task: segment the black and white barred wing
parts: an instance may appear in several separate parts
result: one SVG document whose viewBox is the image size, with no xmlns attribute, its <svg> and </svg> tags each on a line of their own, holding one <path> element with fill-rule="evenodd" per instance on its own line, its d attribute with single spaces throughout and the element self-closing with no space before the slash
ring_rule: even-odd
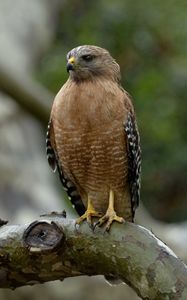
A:
<svg viewBox="0 0 187 300">
<path fill-rule="evenodd" d="M 57 162 L 55 153 L 54 146 L 52 146 L 52 140 L 54 140 L 53 133 L 52 123 L 53 122 L 49 121 L 47 129 L 46 138 L 46 153 L 48 161 L 48 162 L 50 166 L 54 173 L 56 171 L 57 167 Z"/>
<path fill-rule="evenodd" d="M 130 111 L 128 114 L 127 120 L 124 125 L 124 127 L 126 134 L 127 138 L 128 160 L 128 173 L 130 188 L 132 205 L 133 217 L 135 212 L 135 211 L 139 203 L 140 195 L 140 184 L 141 162 L 141 156 L 140 139 L 138 130 L 135 118 L 134 117 Z"/>
<path fill-rule="evenodd" d="M 50 166 L 54 172 L 58 169 L 59 176 L 64 189 L 67 193 L 70 200 L 73 206 L 76 210 L 79 215 L 81 215 L 85 212 L 85 208 L 81 199 L 80 195 L 79 195 L 75 186 L 72 181 L 71 181 L 67 178 L 63 172 L 63 170 L 59 163 L 58 155 L 56 150 L 54 133 L 52 121 L 50 120 L 48 124 L 48 126 L 46 136 L 46 151 L 48 162 Z"/>
</svg>

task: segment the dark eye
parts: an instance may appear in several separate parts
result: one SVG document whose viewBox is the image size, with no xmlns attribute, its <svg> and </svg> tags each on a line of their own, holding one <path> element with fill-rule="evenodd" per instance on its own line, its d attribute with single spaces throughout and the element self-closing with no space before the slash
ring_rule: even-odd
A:
<svg viewBox="0 0 187 300">
<path fill-rule="evenodd" d="M 90 61 L 94 59 L 94 56 L 92 55 L 82 55 L 82 59 L 86 61 Z"/>
</svg>

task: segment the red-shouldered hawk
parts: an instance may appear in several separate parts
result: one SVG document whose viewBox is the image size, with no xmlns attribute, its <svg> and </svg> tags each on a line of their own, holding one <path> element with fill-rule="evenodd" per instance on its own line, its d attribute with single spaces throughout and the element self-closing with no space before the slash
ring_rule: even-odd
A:
<svg viewBox="0 0 187 300">
<path fill-rule="evenodd" d="M 93 226 L 92 221 L 92 217 L 99 217 L 97 224 L 99 227 L 106 222 L 106 230 L 109 230 L 112 222 L 115 221 L 122 223 L 124 219 L 133 222 L 134 214 L 139 202 L 141 157 L 139 135 L 133 105 L 127 93 L 120 85 L 120 70 L 119 66 L 106 49 L 90 45 L 85 45 L 74 48 L 67 55 L 67 70 L 70 76 L 56 96 L 53 105 L 47 133 L 47 155 L 49 163 L 53 170 L 58 169 L 63 186 L 80 217 L 75 223 L 79 224 L 86 219 L 89 224 Z"/>
</svg>

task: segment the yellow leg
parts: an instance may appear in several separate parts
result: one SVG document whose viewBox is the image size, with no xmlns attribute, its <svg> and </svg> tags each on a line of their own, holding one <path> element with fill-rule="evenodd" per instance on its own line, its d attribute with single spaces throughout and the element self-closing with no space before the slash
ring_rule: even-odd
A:
<svg viewBox="0 0 187 300">
<path fill-rule="evenodd" d="M 87 222 L 92 228 L 92 217 L 101 217 L 101 213 L 97 212 L 94 208 L 92 204 L 91 200 L 88 196 L 88 201 L 87 208 L 86 212 L 80 217 L 76 220 L 76 224 L 80 224 L 85 220 L 87 220 Z"/>
<path fill-rule="evenodd" d="M 118 217 L 114 209 L 114 193 L 111 189 L 109 195 L 109 196 L 109 205 L 107 210 L 104 216 L 101 218 L 99 220 L 96 224 L 96 225 L 101 226 L 105 223 L 106 223 L 106 227 L 105 230 L 108 231 L 110 230 L 110 227 L 113 221 L 116 221 L 123 224 L 124 220 L 122 217 Z"/>
</svg>

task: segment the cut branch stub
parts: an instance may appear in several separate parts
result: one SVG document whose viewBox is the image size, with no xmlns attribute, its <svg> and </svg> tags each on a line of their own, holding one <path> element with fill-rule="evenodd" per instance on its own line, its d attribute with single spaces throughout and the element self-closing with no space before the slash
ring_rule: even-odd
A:
<svg viewBox="0 0 187 300">
<path fill-rule="evenodd" d="M 58 279 L 63 280 L 64 278 L 83 275 L 104 275 L 121 279 L 132 287 L 142 299 L 159 300 L 187 300 L 187 268 L 167 246 L 158 239 L 148 230 L 140 226 L 127 222 L 124 224 L 114 224 L 109 233 L 103 235 L 103 229 L 96 229 L 94 233 L 86 223 L 82 224 L 77 230 L 75 227 L 75 220 L 63 218 L 55 214 L 45 219 L 31 223 L 31 225 L 6 225 L 0 227 L 0 288 L 13 288 L 30 284 L 41 283 Z"/>
<path fill-rule="evenodd" d="M 23 240 L 25 245 L 29 248 L 30 252 L 37 252 L 52 251 L 60 247 L 62 249 L 65 239 L 65 235 L 62 228 L 54 222 L 40 221 L 36 221 L 32 223 L 31 223 L 27 229 L 25 231 L 23 235 Z"/>
</svg>

